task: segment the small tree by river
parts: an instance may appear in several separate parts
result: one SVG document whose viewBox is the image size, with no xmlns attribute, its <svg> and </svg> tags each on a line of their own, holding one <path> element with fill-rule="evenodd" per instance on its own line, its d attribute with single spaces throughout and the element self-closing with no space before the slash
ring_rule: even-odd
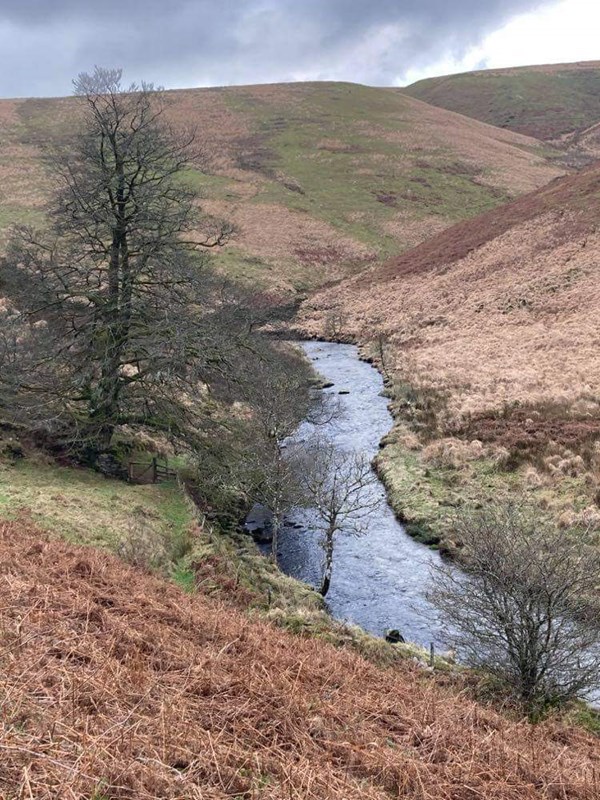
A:
<svg viewBox="0 0 600 800">
<path fill-rule="evenodd" d="M 231 405 L 228 419 L 220 432 L 219 441 L 203 454 L 197 466 L 197 480 L 206 499 L 217 505 L 233 506 L 235 497 L 246 510 L 256 504 L 269 511 L 272 536 L 272 555 L 276 559 L 280 531 L 286 514 L 304 504 L 300 465 L 302 446 L 290 439 L 301 422 L 312 415 L 310 387 L 313 376 L 309 365 L 298 350 L 289 344 L 255 336 L 250 346 L 239 349 L 231 364 L 235 367 L 235 381 L 231 388 Z"/>
<path fill-rule="evenodd" d="M 363 453 L 341 451 L 332 443 L 319 439 L 309 444 L 304 450 L 304 464 L 300 478 L 305 494 L 305 503 L 315 511 L 318 526 L 323 534 L 322 542 L 324 553 L 323 574 L 319 591 L 323 597 L 328 593 L 332 578 L 336 540 L 339 534 L 361 535 L 367 532 L 369 516 L 380 504 L 380 497 L 374 490 L 377 481 L 368 458 Z"/>
<path fill-rule="evenodd" d="M 600 638 L 597 592 L 600 581 L 600 553 L 591 532 L 558 529 L 527 507 L 495 506 L 457 518 L 456 525 L 458 538 L 463 542 L 461 571 L 447 562 L 434 569 L 434 586 L 428 595 L 456 631 L 459 651 L 463 660 L 496 676 L 533 719 L 547 707 L 584 695 L 587 690 L 600 684 L 599 652 Z"/>
</svg>

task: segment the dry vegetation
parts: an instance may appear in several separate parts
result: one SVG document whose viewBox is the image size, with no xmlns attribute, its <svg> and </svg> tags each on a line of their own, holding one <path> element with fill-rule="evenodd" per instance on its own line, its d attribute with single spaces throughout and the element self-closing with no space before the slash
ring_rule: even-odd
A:
<svg viewBox="0 0 600 800">
<path fill-rule="evenodd" d="M 184 498 L 171 488 L 133 487 L 27 460 L 0 473 L 0 797 L 15 798 L 319 798 L 413 797 L 422 800 L 593 800 L 600 796 L 598 739 L 553 720 L 534 728 L 472 702 L 454 678 L 435 677 L 397 650 L 384 668 L 362 657 L 390 647 L 332 625 L 310 593 L 246 553 L 230 555 L 229 544 L 201 539 Z M 417 520 L 439 518 L 444 508 L 526 484 L 548 505 L 566 479 L 570 494 L 556 506 L 566 524 L 600 520 L 594 498 L 599 486 L 600 450 L 592 441 L 600 435 L 597 262 L 600 240 L 596 227 L 600 171 L 590 170 L 497 209 L 505 198 L 537 188 L 563 172 L 539 142 L 446 112 L 395 92 L 339 83 L 174 92 L 170 112 L 177 123 L 198 120 L 206 150 L 189 179 L 204 191 L 206 211 L 233 220 L 240 232 L 220 258 L 223 270 L 273 289 L 306 289 L 357 273 L 304 305 L 301 323 L 306 332 L 319 336 L 330 326 L 371 346 L 374 331 L 384 335 L 394 408 L 405 417 L 382 452 L 380 466 L 398 510 Z M 11 222 L 40 221 L 47 191 L 39 147 L 50 131 L 63 137 L 73 120 L 72 100 L 0 101 L 0 128 L 5 144 L 0 162 L 0 247 Z M 57 541 L 55 535 L 110 547 L 130 561 L 156 567 L 154 550 L 140 559 L 139 525 L 146 537 L 163 545 L 174 536 L 185 539 L 185 553 L 168 556 L 168 573 L 189 589 L 195 579 L 201 594 L 188 594 L 101 551 Z M 279 625 L 307 635 L 299 638 L 241 612 L 249 604 Z M 373 269 L 373 260 L 419 245 L 415 250 Z"/>
<path fill-rule="evenodd" d="M 294 798 L 371 798 L 408 797 L 446 800 L 562 798 L 592 800 L 598 797 L 598 749 L 595 737 L 551 720 L 538 727 L 510 720 L 465 698 L 413 664 L 381 669 L 349 651 L 341 651 L 313 639 L 298 639 L 199 595 L 192 596 L 97 551 L 46 540 L 44 535 L 17 522 L 0 525 L 0 582 L 2 586 L 0 674 L 2 705 L 0 792 L 4 798 Z"/>
<path fill-rule="evenodd" d="M 239 234 L 219 257 L 224 271 L 269 288 L 306 290 L 360 270 L 377 258 L 398 253 L 457 220 L 498 205 L 505 199 L 538 187 L 562 172 L 553 155 L 536 140 L 490 127 L 422 103 L 393 91 L 347 84 L 321 83 L 178 91 L 170 92 L 169 114 L 176 125 L 198 127 L 200 149 L 195 170 L 188 179 L 203 192 L 207 211 L 236 222 Z M 0 162 L 0 247 L 12 222 L 40 222 L 48 187 L 40 161 L 41 144 L 68 135 L 77 114 L 74 99 L 0 100 L 0 133 L 4 142 Z"/>
<path fill-rule="evenodd" d="M 451 424 L 493 409 L 498 410 L 513 402 L 525 407 L 549 402 L 574 406 L 588 416 L 598 411 L 594 400 L 600 393 L 600 351 L 597 344 L 599 234 L 595 231 L 600 191 L 600 171 L 595 168 L 493 212 L 444 232 L 412 252 L 321 294 L 305 303 L 305 323 L 310 332 L 320 334 L 319 326 L 332 308 L 343 308 L 348 332 L 361 338 L 375 322 L 401 354 L 404 370 L 410 364 L 412 381 L 439 391 L 453 390 L 446 411 Z"/>
<path fill-rule="evenodd" d="M 452 470 L 478 459 L 487 462 L 486 491 L 499 492 L 494 465 L 514 469 L 526 460 L 530 466 L 526 482 L 533 490 L 565 486 L 571 502 L 553 502 L 559 515 L 581 514 L 600 523 L 596 507 L 600 466 L 594 443 L 600 436 L 600 350 L 598 346 L 599 293 L 598 288 L 600 169 L 591 168 L 577 176 L 565 178 L 495 211 L 453 227 L 399 258 L 320 294 L 305 304 L 302 324 L 308 332 L 319 336 L 334 313 L 343 318 L 344 332 L 366 343 L 377 330 L 389 341 L 388 364 L 397 374 L 392 396 L 399 415 L 406 419 L 416 410 L 422 443 L 442 437 L 451 458 L 439 466 Z M 456 489 L 443 499 L 436 497 L 433 507 L 461 502 Z M 479 455 L 469 457 L 469 442 L 474 442 Z M 505 489 L 514 488 L 513 475 L 508 475 Z M 420 458 L 423 473 L 429 466 Z"/>
</svg>

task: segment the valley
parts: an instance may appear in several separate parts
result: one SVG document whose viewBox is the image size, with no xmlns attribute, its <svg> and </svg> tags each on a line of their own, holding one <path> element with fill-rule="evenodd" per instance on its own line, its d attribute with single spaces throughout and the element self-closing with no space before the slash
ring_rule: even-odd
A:
<svg viewBox="0 0 600 800">
<path fill-rule="evenodd" d="M 165 798 L 342 800 L 399 796 L 425 800 L 598 800 L 599 714 L 583 703 L 591 683 L 560 684 L 577 659 L 545 662 L 532 689 L 519 683 L 545 634 L 524 643 L 516 671 L 512 631 L 530 627 L 527 611 L 551 608 L 549 628 L 570 621 L 568 645 L 583 659 L 598 609 L 597 585 L 587 580 L 600 548 L 600 231 L 600 102 L 598 61 L 432 78 L 402 89 L 329 81 L 171 90 L 160 96 L 166 127 L 155 126 L 153 88 L 128 92 L 107 70 L 83 77 L 93 133 L 84 128 L 82 98 L 0 99 L 0 580 L 4 600 L 0 614 L 1 798 Z M 492 654 L 491 665 L 455 655 L 456 633 L 428 591 L 445 569 L 465 580 L 464 600 L 481 603 L 476 632 Z M 493 578 L 505 568 L 518 612 L 506 625 L 505 584 L 488 591 L 485 561 L 482 600 L 501 598 L 493 614 L 476 593 L 480 553 L 465 534 L 471 526 L 492 554 Z M 273 515 L 259 550 L 243 523 L 256 504 Z M 132 463 L 164 465 L 160 482 L 126 480 Z M 568 546 L 563 567 L 551 547 L 563 537 Z M 511 540 L 514 508 L 533 514 L 534 526 L 519 517 Z M 99 78 L 108 82 L 109 92 L 88 91 Z"/>
</svg>

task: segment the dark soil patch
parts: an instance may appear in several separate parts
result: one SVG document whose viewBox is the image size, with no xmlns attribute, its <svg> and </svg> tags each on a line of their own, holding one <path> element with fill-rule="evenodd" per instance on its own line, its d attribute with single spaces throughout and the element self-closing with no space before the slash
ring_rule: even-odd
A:
<svg viewBox="0 0 600 800">
<path fill-rule="evenodd" d="M 374 196 L 376 197 L 377 201 L 389 207 L 397 207 L 397 203 L 398 197 L 397 193 L 393 192 L 373 192 Z"/>
</svg>

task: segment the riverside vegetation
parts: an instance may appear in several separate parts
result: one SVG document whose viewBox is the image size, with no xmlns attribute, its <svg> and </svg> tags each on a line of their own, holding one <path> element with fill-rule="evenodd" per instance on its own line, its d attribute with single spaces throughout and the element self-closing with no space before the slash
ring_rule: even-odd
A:
<svg viewBox="0 0 600 800">
<path fill-rule="evenodd" d="M 15 463 L 2 474 L 8 484 L 2 502 L 11 517 L 24 507 L 42 525 L 90 543 L 108 544 L 132 564 L 168 570 L 185 586 L 191 586 L 212 556 L 202 559 L 189 536 L 190 520 L 173 488 L 103 490 L 86 466 L 112 478 L 124 478 L 128 460 L 169 453 L 190 496 L 221 530 L 237 526 L 252 503 L 261 502 L 272 509 L 276 522 L 273 550 L 284 513 L 294 504 L 313 502 L 317 490 L 306 480 L 309 468 L 330 452 L 325 445 L 310 443 L 310 460 L 299 450 L 296 465 L 283 444 L 311 409 L 310 386 L 314 379 L 305 360 L 290 346 L 264 336 L 260 328 L 284 312 L 215 273 L 203 253 L 222 246 L 235 231 L 227 222 L 203 215 L 194 202 L 194 193 L 180 177 L 186 170 L 194 135 L 173 131 L 164 119 L 163 95 L 146 85 L 123 88 L 119 71 L 97 69 L 93 75 L 80 75 L 75 85 L 82 104 L 81 130 L 48 151 L 48 168 L 57 188 L 45 228 L 17 227 L 0 268 L 0 278 L 6 303 L 2 310 L 2 417 L 5 455 Z M 329 497 L 335 518 L 349 520 L 353 512 L 335 494 L 346 482 L 341 469 L 333 485 L 317 484 L 320 502 Z M 253 571 L 250 588 L 261 597 L 276 569 Z M 87 497 L 95 511 L 90 520 L 76 514 L 75 497 Z M 298 589 L 299 606 L 320 607 L 307 590 Z M 70 489 L 67 465 L 79 466 Z M 65 466 L 51 469 L 51 456 Z M 115 508 L 109 513 L 105 503 L 112 498 Z M 134 503 L 133 512 L 126 510 L 127 497 Z M 357 487 L 347 486 L 357 503 Z"/>
<path fill-rule="evenodd" d="M 571 725 L 574 715 L 542 721 L 536 732 L 519 718 L 523 709 L 538 720 L 554 701 L 576 697 L 590 680 L 563 684 L 560 698 L 549 682 L 527 684 L 504 715 L 474 702 L 482 687 L 471 676 L 438 663 L 439 672 L 424 670 L 410 646 L 392 646 L 328 619 L 319 594 L 283 576 L 237 529 L 248 506 L 259 500 L 273 509 L 277 525 L 291 506 L 315 503 L 332 542 L 343 523 L 360 525 L 369 503 L 360 493 L 371 478 L 365 465 L 347 458 L 329 468 L 338 455 L 313 441 L 298 455 L 281 445 L 311 410 L 310 387 L 315 378 L 294 348 L 264 333 L 294 309 L 225 279 L 205 253 L 223 248 L 236 234 L 230 220 L 201 211 L 188 175 L 194 136 L 175 129 L 164 111 L 164 96 L 149 85 L 122 87 L 120 71 L 98 69 L 75 82 L 81 105 L 80 128 L 48 151 L 48 175 L 54 192 L 45 225 L 16 227 L 0 267 L 2 330 L 0 401 L 3 458 L 0 487 L 2 574 L 9 598 L 2 620 L 4 716 L 0 746 L 8 757 L 0 772 L 0 785 L 8 796 L 177 797 L 183 792 L 210 797 L 363 797 L 404 796 L 454 798 L 465 793 L 528 798 L 566 797 L 590 800 L 597 795 L 597 741 Z M 128 459 L 168 454 L 182 482 L 138 488 L 121 482 Z M 441 393 L 434 389 L 407 403 L 417 423 L 438 419 Z M 397 355 L 378 326 L 376 356 L 399 392 Z M 527 569 L 507 594 L 509 604 L 519 594 L 556 588 Z M 551 617 L 554 632 L 571 613 L 582 626 L 588 608 L 565 603 Z M 128 569 L 108 555 L 58 540 L 57 533 L 78 543 L 107 545 L 131 565 Z M 335 324 L 351 336 L 356 327 L 343 308 Z M 260 615 L 303 637 L 295 640 L 256 618 Z M 321 592 L 326 595 L 332 564 L 328 559 Z M 526 625 L 535 603 L 515 618 Z M 463 605 L 478 595 L 464 592 L 455 598 Z"/>
</svg>

